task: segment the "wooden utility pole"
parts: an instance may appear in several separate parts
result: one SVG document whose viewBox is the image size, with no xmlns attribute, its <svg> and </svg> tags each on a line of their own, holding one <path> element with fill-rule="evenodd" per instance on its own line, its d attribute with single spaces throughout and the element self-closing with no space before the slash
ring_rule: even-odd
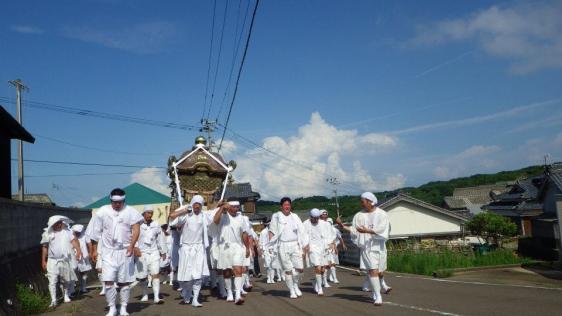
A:
<svg viewBox="0 0 562 316">
<path fill-rule="evenodd" d="M 21 139 L 17 141 L 18 151 L 18 198 L 20 201 L 24 201 L 25 192 L 24 179 L 23 154 L 23 142 Z M 22 90 L 25 91 L 29 91 L 28 87 L 24 85 L 20 79 L 15 79 L 8 82 L 16 87 L 16 118 L 19 124 L 23 126 L 22 117 L 22 110 L 21 106 L 22 102 L 21 94 Z"/>
</svg>

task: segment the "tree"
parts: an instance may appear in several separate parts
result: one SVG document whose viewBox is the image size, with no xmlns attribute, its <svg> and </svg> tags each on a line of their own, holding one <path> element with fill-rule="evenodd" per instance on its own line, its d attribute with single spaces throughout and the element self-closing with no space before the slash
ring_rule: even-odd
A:
<svg viewBox="0 0 562 316">
<path fill-rule="evenodd" d="M 491 239 L 496 246 L 501 247 L 502 238 L 514 236 L 517 234 L 517 226 L 507 218 L 494 213 L 484 212 L 475 216 L 466 224 L 466 228 L 473 234 L 484 237 L 489 244 Z"/>
</svg>

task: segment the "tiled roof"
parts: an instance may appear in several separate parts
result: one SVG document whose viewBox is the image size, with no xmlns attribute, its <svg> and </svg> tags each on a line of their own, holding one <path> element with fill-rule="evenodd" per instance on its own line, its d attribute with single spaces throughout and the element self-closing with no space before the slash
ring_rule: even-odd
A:
<svg viewBox="0 0 562 316">
<path fill-rule="evenodd" d="M 444 199 L 446 206 L 450 209 L 462 209 L 466 207 L 466 202 L 465 198 L 461 197 L 449 196 L 444 197 Z"/>
<path fill-rule="evenodd" d="M 250 183 L 236 183 L 234 184 L 228 184 L 226 190 L 225 195 L 225 199 L 231 198 L 231 197 L 243 199 L 253 198 L 257 200 L 258 199 L 260 198 L 260 194 L 256 192 L 252 191 L 252 187 Z"/>
<path fill-rule="evenodd" d="M 557 170 L 552 170 L 550 175 L 550 179 L 553 181 L 560 191 L 562 191 L 562 168 Z"/>
<path fill-rule="evenodd" d="M 467 221 L 467 218 L 459 214 L 423 201 L 406 194 L 399 193 L 398 195 L 383 203 L 379 205 L 383 209 L 387 208 L 401 201 L 406 201 L 411 203 L 425 208 L 451 217 L 465 221 Z"/>
</svg>

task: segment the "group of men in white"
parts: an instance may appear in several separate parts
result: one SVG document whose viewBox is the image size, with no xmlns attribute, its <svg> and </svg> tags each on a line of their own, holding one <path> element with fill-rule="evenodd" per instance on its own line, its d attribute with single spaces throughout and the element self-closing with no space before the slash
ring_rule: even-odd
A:
<svg viewBox="0 0 562 316">
<path fill-rule="evenodd" d="M 207 283 L 221 298 L 239 305 L 243 304 L 248 290 L 252 287 L 249 276 L 255 249 L 262 256 L 268 284 L 284 280 L 292 300 L 303 296 L 300 286 L 305 267 L 314 269 L 313 287 L 318 296 L 324 296 L 324 288 L 330 287 L 329 282 L 337 283 L 338 247 L 346 249 L 340 231 L 333 226 L 327 211 L 313 208 L 304 222 L 292 211 L 290 198 L 285 197 L 280 200 L 280 211 L 273 214 L 269 226 L 264 228 L 258 237 L 248 218 L 240 212 L 240 203 L 234 199 L 228 202 L 220 201 L 215 209 L 205 210 L 205 199 L 199 195 L 194 195 L 189 203 L 171 212 L 168 224 L 162 227 L 152 219 L 153 211 L 152 206 L 145 206 L 142 213 L 125 204 L 125 192 L 121 189 L 113 189 L 110 194 L 110 204 L 100 208 L 91 219 L 86 229 L 80 224 L 73 225 L 69 218 L 57 215 L 50 218 L 42 237 L 42 266 L 49 281 L 49 290 L 53 306 L 57 305 L 56 295 L 57 283 L 61 282 L 64 302 L 69 302 L 74 291 L 86 292 L 86 276 L 94 264 L 102 285 L 101 295 L 105 295 L 109 311 L 107 315 L 128 315 L 127 308 L 132 284 L 136 279 L 142 290 L 141 301 L 148 301 L 148 286 L 152 286 L 154 304 L 163 303 L 160 293 L 160 271 L 169 271 L 166 283 L 177 284 L 181 297 L 181 303 L 201 307 L 199 296 L 203 284 Z M 387 293 L 392 289 L 384 282 L 383 273 L 386 269 L 386 243 L 389 233 L 389 224 L 386 212 L 376 207 L 377 199 L 370 191 L 361 195 L 362 210 L 354 216 L 352 226 L 345 226 L 339 217 L 336 222 L 341 228 L 350 232 L 353 242 L 359 247 L 361 269 L 368 271 L 363 290 L 372 291 L 375 305 L 382 305 L 381 293 Z M 117 303 L 118 294 L 120 298 L 119 310 Z"/>
</svg>

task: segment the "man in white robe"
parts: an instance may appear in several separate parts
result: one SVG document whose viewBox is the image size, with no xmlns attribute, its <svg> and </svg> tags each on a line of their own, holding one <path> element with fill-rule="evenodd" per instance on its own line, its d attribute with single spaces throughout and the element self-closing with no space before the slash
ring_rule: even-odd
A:
<svg viewBox="0 0 562 316">
<path fill-rule="evenodd" d="M 171 225 L 181 227 L 181 231 L 178 270 L 177 276 L 182 292 L 183 303 L 188 305 L 190 300 L 193 307 L 203 307 L 198 299 L 202 284 L 203 278 L 209 276 L 209 271 L 207 261 L 206 249 L 209 245 L 207 228 L 209 223 L 207 216 L 201 212 L 204 205 L 204 198 L 199 195 L 194 195 L 190 203 L 191 212 L 187 206 L 181 207 L 169 215 L 173 221 Z"/>
<path fill-rule="evenodd" d="M 94 261 L 98 260 L 97 255 L 98 242 L 103 244 L 103 251 L 101 255 L 102 265 L 102 279 L 105 283 L 106 292 L 105 295 L 109 310 L 107 316 L 114 316 L 117 312 L 116 304 L 117 290 L 119 287 L 120 299 L 120 306 L 119 315 L 124 316 L 130 315 L 127 311 L 127 306 L 130 296 L 130 285 L 135 279 L 134 248 L 140 233 L 140 225 L 144 220 L 137 210 L 125 204 L 125 191 L 118 188 L 111 191 L 110 196 L 111 204 L 104 206 L 97 210 L 96 214 L 92 219 L 89 225 L 94 225 L 91 238 L 92 242 L 92 252 L 90 255 Z"/>
<path fill-rule="evenodd" d="M 331 249 L 336 246 L 333 244 L 334 236 L 331 225 L 327 222 L 319 218 L 322 214 L 320 210 L 315 208 L 310 211 L 310 218 L 303 223 L 304 229 L 308 238 L 308 244 L 305 248 L 309 265 L 314 268 L 315 277 L 314 286 L 315 292 L 320 296 L 324 295 L 322 287 L 324 267 L 328 264 L 328 255 Z"/>
<path fill-rule="evenodd" d="M 285 281 L 290 293 L 290 298 L 295 299 L 303 295 L 299 288 L 300 274 L 304 272 L 303 253 L 304 247 L 308 244 L 307 237 L 302 222 L 298 216 L 291 212 L 291 199 L 287 197 L 283 197 L 280 202 L 281 210 L 273 215 L 271 220 L 269 233 L 270 237 L 270 243 L 277 244 L 277 250 L 281 267 L 285 274 Z"/>
<path fill-rule="evenodd" d="M 360 250 L 360 265 L 368 271 L 370 284 L 373 290 L 373 299 L 376 306 L 382 306 L 381 285 L 381 281 L 379 277 L 379 273 L 385 271 L 387 266 L 387 253 L 385 244 L 389 237 L 389 232 L 390 226 L 387 213 L 382 209 L 376 207 L 377 199 L 373 193 L 366 192 L 361 195 L 361 202 L 362 210 L 355 215 L 353 219 L 352 226 L 345 226 L 339 217 L 336 221 L 342 228 L 350 231 L 352 238 L 356 243 Z"/>
<path fill-rule="evenodd" d="M 243 283 L 242 276 L 245 259 L 250 256 L 249 241 L 248 232 L 249 228 L 243 218 L 238 212 L 241 204 L 237 201 L 230 201 L 227 203 L 220 202 L 219 207 L 213 219 L 214 223 L 219 226 L 219 259 L 217 265 L 218 269 L 222 269 L 227 293 L 227 301 L 240 305 L 244 303 L 244 299 L 241 294 Z M 232 288 L 232 277 L 234 274 L 234 292 Z"/>
<path fill-rule="evenodd" d="M 154 211 L 152 205 L 146 205 L 142 213 L 144 220 L 140 227 L 140 234 L 137 242 L 137 246 L 140 251 L 141 255 L 136 261 L 136 276 L 142 288 L 142 302 L 148 301 L 148 277 L 152 276 L 152 288 L 154 295 L 154 303 L 157 304 L 163 303 L 159 296 L 160 290 L 160 261 L 166 259 L 166 247 L 164 235 L 161 228 L 157 222 L 152 220 Z"/>
<path fill-rule="evenodd" d="M 42 270 L 45 272 L 49 282 L 49 291 L 51 298 L 51 302 L 50 307 L 54 307 L 57 305 L 56 294 L 56 286 L 59 280 L 63 285 L 64 289 L 63 294 L 65 303 L 70 302 L 69 291 L 72 282 L 77 280 L 73 267 L 74 263 L 72 261 L 74 257 L 72 251 L 76 253 L 75 257 L 77 261 L 82 259 L 82 252 L 78 241 L 73 235 L 68 226 L 70 219 L 64 216 L 56 215 L 49 218 L 47 226 L 44 230 L 40 243 L 42 246 L 42 254 L 41 258 Z"/>
</svg>

